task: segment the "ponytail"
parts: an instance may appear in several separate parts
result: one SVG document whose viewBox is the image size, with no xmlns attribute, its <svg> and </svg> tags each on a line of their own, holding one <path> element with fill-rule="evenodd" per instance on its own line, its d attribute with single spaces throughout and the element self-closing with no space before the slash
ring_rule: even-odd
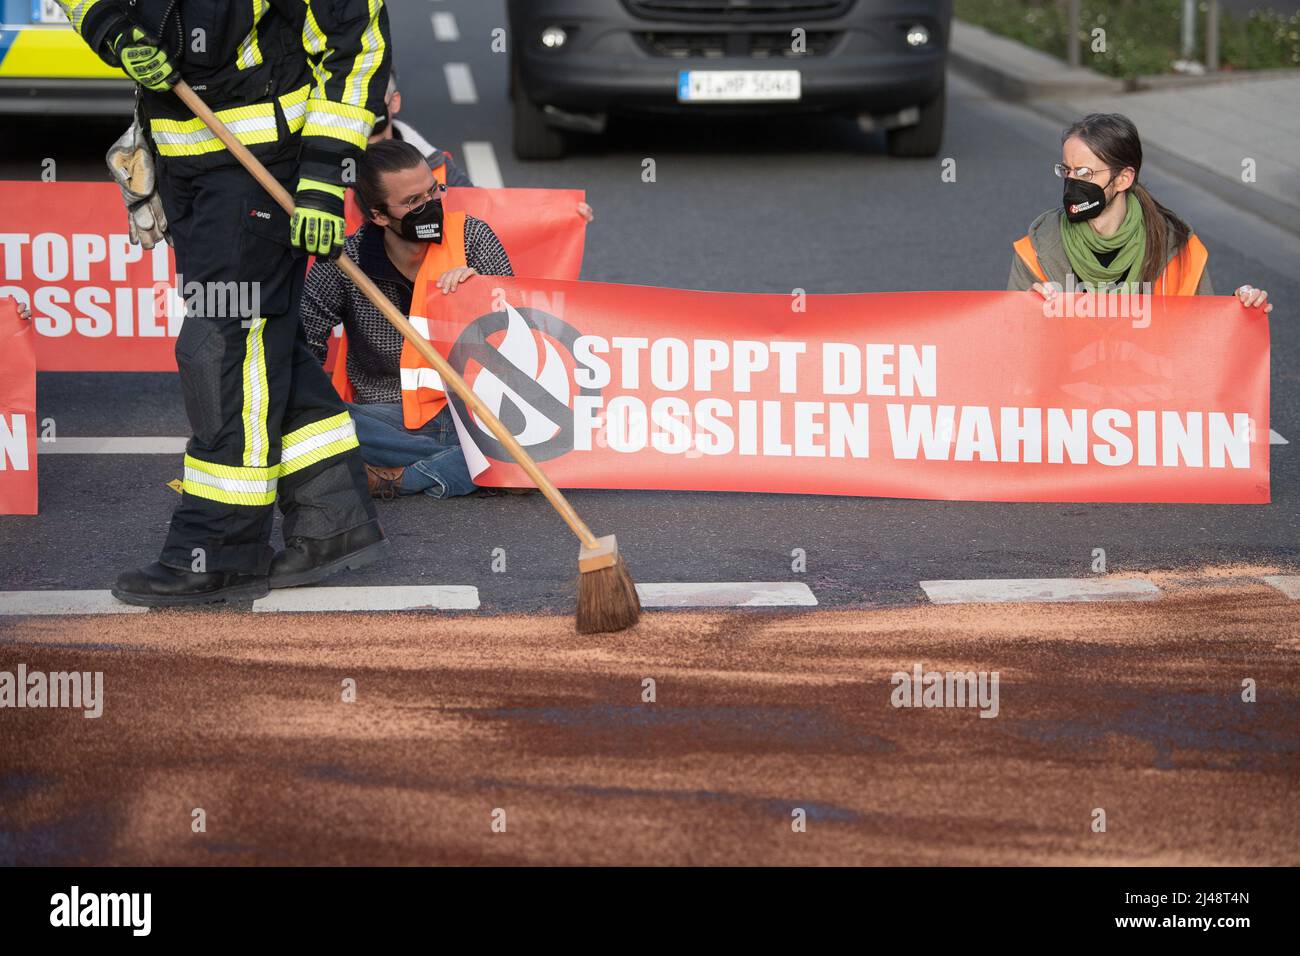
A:
<svg viewBox="0 0 1300 956">
<path fill-rule="evenodd" d="M 1141 281 L 1154 283 L 1164 269 L 1171 254 L 1185 244 L 1191 233 L 1191 228 L 1171 211 L 1158 202 L 1144 186 L 1135 180 L 1131 188 L 1143 212 L 1146 237 L 1146 250 L 1141 272 Z"/>
</svg>

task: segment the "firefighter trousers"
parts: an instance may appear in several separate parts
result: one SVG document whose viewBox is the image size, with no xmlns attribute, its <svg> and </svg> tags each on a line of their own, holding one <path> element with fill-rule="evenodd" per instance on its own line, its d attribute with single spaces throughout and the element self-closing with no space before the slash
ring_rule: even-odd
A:
<svg viewBox="0 0 1300 956">
<path fill-rule="evenodd" d="M 192 432 L 185 455 L 182 499 L 173 514 L 160 562 L 187 571 L 266 573 L 273 553 L 269 545 L 276 503 L 283 514 L 283 536 L 330 537 L 376 519 L 352 420 L 321 367 L 307 347 L 298 312 L 307 259 L 289 246 L 289 217 L 238 164 L 182 176 L 159 161 L 159 190 L 169 222 L 177 269 L 177 287 L 187 310 L 175 349 L 186 411 Z M 272 165 L 271 172 L 292 191 L 296 163 Z"/>
</svg>

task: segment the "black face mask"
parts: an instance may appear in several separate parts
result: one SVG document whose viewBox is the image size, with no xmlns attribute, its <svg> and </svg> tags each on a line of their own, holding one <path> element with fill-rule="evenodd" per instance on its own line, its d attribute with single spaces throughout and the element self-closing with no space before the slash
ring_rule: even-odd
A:
<svg viewBox="0 0 1300 956">
<path fill-rule="evenodd" d="M 1074 178 L 1066 179 L 1063 194 L 1063 205 L 1068 220 L 1073 223 L 1083 222 L 1098 217 L 1107 205 L 1104 189 L 1091 182 Z"/>
<path fill-rule="evenodd" d="M 404 239 L 412 242 L 435 243 L 440 244 L 443 240 L 443 228 L 444 212 L 441 198 L 429 202 L 417 213 L 409 213 L 399 221 L 394 222 L 390 220 L 389 227 Z"/>
</svg>

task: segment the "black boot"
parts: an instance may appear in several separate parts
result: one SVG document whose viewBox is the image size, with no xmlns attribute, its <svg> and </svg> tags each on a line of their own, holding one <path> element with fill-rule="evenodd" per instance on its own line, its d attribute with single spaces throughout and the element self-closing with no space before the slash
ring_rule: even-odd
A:
<svg viewBox="0 0 1300 956">
<path fill-rule="evenodd" d="M 164 607 L 196 605 L 229 601 L 250 601 L 266 596 L 269 590 L 267 576 L 234 572 L 196 572 L 173 568 L 156 562 L 145 567 L 121 573 L 111 593 L 119 600 L 129 604 L 150 607 Z"/>
<path fill-rule="evenodd" d="M 269 584 L 271 588 L 284 588 L 316 583 L 336 572 L 346 569 L 358 569 L 380 558 L 391 547 L 377 521 L 371 521 L 346 532 L 325 539 L 294 536 L 287 540 L 285 550 L 276 554 L 271 564 Z"/>
</svg>

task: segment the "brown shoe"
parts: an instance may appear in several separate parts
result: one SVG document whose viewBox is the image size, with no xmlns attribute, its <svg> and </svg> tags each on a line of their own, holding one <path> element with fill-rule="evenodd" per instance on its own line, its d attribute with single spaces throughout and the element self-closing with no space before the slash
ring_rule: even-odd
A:
<svg viewBox="0 0 1300 956">
<path fill-rule="evenodd" d="M 365 464 L 369 492 L 371 497 L 384 500 L 393 500 L 399 495 L 399 486 L 404 471 L 402 467 L 386 468 Z"/>
</svg>

